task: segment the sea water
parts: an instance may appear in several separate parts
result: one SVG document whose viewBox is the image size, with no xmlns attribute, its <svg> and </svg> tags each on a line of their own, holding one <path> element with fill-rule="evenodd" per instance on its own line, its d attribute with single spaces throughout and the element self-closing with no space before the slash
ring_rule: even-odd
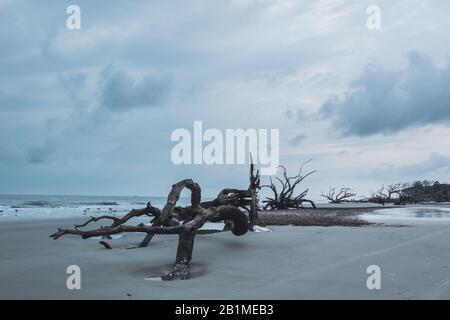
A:
<svg viewBox="0 0 450 320">
<path fill-rule="evenodd" d="M 144 208 L 149 201 L 152 206 L 162 209 L 168 197 L 118 196 L 72 196 L 50 195 L 0 195 L 0 221 L 17 220 L 22 219 L 59 218 L 83 216 L 110 215 L 122 216 L 132 209 Z M 177 205 L 184 206 L 189 205 L 190 198 L 180 198 Z"/>
<path fill-rule="evenodd" d="M 431 204 L 422 204 L 402 206 L 377 210 L 373 212 L 361 215 L 361 218 L 368 221 L 377 222 L 405 222 L 422 223 L 442 221 L 450 222 L 450 203 L 435 204 L 429 203 Z"/>
</svg>

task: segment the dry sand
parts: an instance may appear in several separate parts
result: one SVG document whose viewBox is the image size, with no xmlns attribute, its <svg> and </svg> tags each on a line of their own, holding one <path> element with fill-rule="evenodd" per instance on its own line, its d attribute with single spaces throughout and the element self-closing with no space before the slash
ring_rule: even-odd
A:
<svg viewBox="0 0 450 320">
<path fill-rule="evenodd" d="M 129 250 L 125 248 L 137 243 L 142 237 L 138 235 L 127 235 L 122 238 L 108 241 L 115 249 L 106 250 L 93 239 L 83 240 L 73 236 L 66 236 L 56 241 L 47 237 L 59 226 L 68 227 L 84 219 L 71 219 L 0 223 L 0 299 L 20 298 L 25 299 L 350 299 L 450 299 L 450 223 L 446 222 L 406 227 L 390 227 L 375 225 L 364 227 L 310 227 L 274 226 L 271 233 L 249 233 L 241 237 L 233 236 L 230 232 L 198 236 L 195 244 L 192 268 L 193 279 L 184 281 L 158 282 L 145 280 L 146 276 L 160 275 L 168 271 L 174 261 L 177 243 L 177 236 L 156 236 L 149 248 Z M 368 290 L 366 286 L 366 270 L 369 265 L 380 265 L 382 274 L 381 290 Z M 75 264 L 81 267 L 81 290 L 67 290 L 66 285 L 66 267 Z"/>
</svg>

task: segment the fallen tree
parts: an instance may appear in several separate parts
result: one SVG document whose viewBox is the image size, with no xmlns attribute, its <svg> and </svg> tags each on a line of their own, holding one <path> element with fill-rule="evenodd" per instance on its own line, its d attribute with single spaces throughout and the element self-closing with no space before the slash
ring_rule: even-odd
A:
<svg viewBox="0 0 450 320">
<path fill-rule="evenodd" d="M 272 192 L 274 196 L 268 197 L 262 202 L 265 204 L 262 209 L 266 210 L 295 209 L 303 208 L 303 203 L 309 203 L 314 209 L 316 207 L 314 202 L 305 198 L 309 190 L 309 188 L 298 194 L 295 194 L 296 187 L 307 177 L 316 172 L 316 170 L 303 174 L 302 172 L 304 165 L 310 161 L 306 161 L 300 166 L 299 173 L 295 176 L 288 176 L 286 168 L 283 166 L 278 167 L 281 169 L 282 175 L 281 177 L 276 176 L 275 178 L 279 183 L 279 189 L 270 177 L 270 184 L 261 186 L 261 188 L 269 188 Z"/>
<path fill-rule="evenodd" d="M 356 195 L 351 188 L 341 188 L 338 192 L 335 188 L 331 188 L 328 193 L 329 194 L 322 194 L 321 196 L 329 201 L 329 203 L 338 204 L 348 200 L 348 199 L 353 197 L 356 196 Z"/>
<path fill-rule="evenodd" d="M 386 186 L 382 185 L 377 191 L 373 191 L 371 192 L 371 196 L 367 198 L 364 202 L 367 202 L 380 204 L 384 205 L 387 203 L 395 203 L 397 204 L 401 202 L 399 202 L 399 198 L 403 188 L 402 184 L 398 183 L 393 183 L 395 184 L 390 184 Z M 398 197 L 393 197 L 396 195 Z"/>
<path fill-rule="evenodd" d="M 138 247 L 147 247 L 153 237 L 157 234 L 179 234 L 179 239 L 176 257 L 172 272 L 162 277 L 163 280 L 183 280 L 189 278 L 189 266 L 192 256 L 195 235 L 203 233 L 199 229 L 207 222 L 225 222 L 226 230 L 230 230 L 234 235 L 239 236 L 245 234 L 256 220 L 256 206 L 257 192 L 259 185 L 259 171 L 255 175 L 253 171 L 253 165 L 251 165 L 250 176 L 250 185 L 247 190 L 229 189 L 223 189 L 213 201 L 201 202 L 201 186 L 190 179 L 183 180 L 173 185 L 167 199 L 166 204 L 162 210 L 152 206 L 150 202 L 143 209 L 133 209 L 123 217 L 119 218 L 115 216 L 105 215 L 91 218 L 82 224 L 75 225 L 73 229 L 60 229 L 49 237 L 56 240 L 65 235 L 77 235 L 85 239 L 99 236 L 106 240 L 112 235 L 126 232 L 135 233 L 145 233 L 146 235 Z M 191 206 L 183 207 L 176 206 L 182 191 L 185 187 L 191 191 Z M 126 224 L 130 219 L 143 216 L 152 217 L 151 224 L 128 225 Z M 85 226 L 100 221 L 111 221 L 110 225 L 91 230 L 82 230 Z M 108 250 L 112 247 L 103 239 L 100 243 Z M 253 223 L 249 223 L 249 218 L 240 208 L 247 210 Z"/>
</svg>

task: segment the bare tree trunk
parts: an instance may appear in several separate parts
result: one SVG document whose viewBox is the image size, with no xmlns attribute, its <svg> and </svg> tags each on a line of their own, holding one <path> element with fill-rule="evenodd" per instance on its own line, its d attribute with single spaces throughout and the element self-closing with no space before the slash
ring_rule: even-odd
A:
<svg viewBox="0 0 450 320">
<path fill-rule="evenodd" d="M 257 192 L 259 188 L 260 180 L 259 171 L 256 172 L 256 176 L 254 173 L 254 165 L 252 160 L 250 167 L 250 184 L 249 186 L 251 197 L 249 216 L 249 227 L 253 232 L 253 228 L 256 223 L 257 217 Z"/>
<path fill-rule="evenodd" d="M 166 275 L 161 278 L 164 280 L 185 280 L 190 278 L 189 268 L 190 262 L 192 258 L 193 248 L 195 236 L 195 232 L 191 231 L 183 230 L 179 235 L 179 239 L 177 251 L 175 265 L 174 263 L 173 271 Z"/>
<path fill-rule="evenodd" d="M 249 227 L 253 232 L 253 227 L 255 226 L 257 217 L 256 204 L 256 193 L 253 189 L 251 199 L 249 217 Z"/>
<path fill-rule="evenodd" d="M 303 199 L 302 202 L 302 203 L 305 202 L 310 203 L 312 207 L 312 208 L 316 209 L 316 207 L 315 203 L 311 200 L 307 199 Z"/>
<path fill-rule="evenodd" d="M 143 240 L 139 245 L 138 247 L 143 248 L 143 247 L 147 247 L 150 242 L 154 236 L 156 234 L 148 233 Z"/>
</svg>

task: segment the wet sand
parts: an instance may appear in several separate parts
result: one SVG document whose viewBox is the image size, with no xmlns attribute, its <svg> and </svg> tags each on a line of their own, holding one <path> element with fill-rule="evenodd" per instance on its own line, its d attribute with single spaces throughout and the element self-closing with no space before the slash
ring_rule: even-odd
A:
<svg viewBox="0 0 450 320">
<path fill-rule="evenodd" d="M 5 222 L 0 223 L 0 299 L 41 299 L 450 299 L 450 223 L 446 221 L 403 227 L 373 225 L 365 227 L 321 227 L 272 226 L 270 233 L 249 233 L 238 238 L 229 232 L 197 236 L 195 243 L 192 266 L 192 279 L 184 281 L 160 282 L 144 280 L 149 276 L 161 275 L 169 270 L 175 258 L 178 236 L 156 236 L 149 248 L 129 250 L 125 248 L 136 244 L 142 239 L 142 235 L 127 235 L 119 239 L 107 241 L 115 248 L 107 251 L 94 239 L 83 240 L 74 236 L 66 236 L 56 241 L 47 237 L 59 227 L 69 227 L 73 224 L 83 222 L 84 218 L 52 220 Z M 66 267 L 73 264 L 81 266 L 81 290 L 67 290 L 66 285 Z M 366 286 L 367 277 L 366 270 L 369 265 L 378 265 L 381 269 L 381 290 L 369 290 Z"/>
</svg>

